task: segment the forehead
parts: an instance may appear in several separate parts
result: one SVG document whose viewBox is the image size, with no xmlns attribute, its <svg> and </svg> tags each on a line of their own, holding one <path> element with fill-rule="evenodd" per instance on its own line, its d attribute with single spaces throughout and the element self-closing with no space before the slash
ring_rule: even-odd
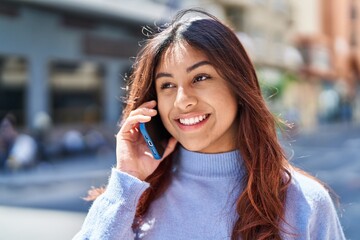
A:
<svg viewBox="0 0 360 240">
<path fill-rule="evenodd" d="M 179 65 L 189 66 L 199 61 L 203 61 L 205 60 L 209 61 L 207 56 L 201 51 L 193 47 L 186 42 L 181 41 L 183 42 L 178 42 L 170 46 L 164 51 L 156 68 L 156 71 L 171 68 L 175 66 L 181 66 Z"/>
</svg>

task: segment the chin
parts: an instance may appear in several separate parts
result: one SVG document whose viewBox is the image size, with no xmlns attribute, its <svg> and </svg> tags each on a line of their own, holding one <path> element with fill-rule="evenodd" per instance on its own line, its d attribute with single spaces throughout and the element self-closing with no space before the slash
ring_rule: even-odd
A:
<svg viewBox="0 0 360 240">
<path fill-rule="evenodd" d="M 203 152 L 201 151 L 205 148 L 204 146 L 200 146 L 196 144 L 186 143 L 188 144 L 184 143 L 186 144 L 181 143 L 181 144 L 186 150 L 194 152 Z"/>
</svg>

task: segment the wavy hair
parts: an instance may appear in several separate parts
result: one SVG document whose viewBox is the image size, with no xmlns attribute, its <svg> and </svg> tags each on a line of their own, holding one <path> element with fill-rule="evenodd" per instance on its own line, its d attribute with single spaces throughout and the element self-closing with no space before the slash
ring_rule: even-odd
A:
<svg viewBox="0 0 360 240">
<path fill-rule="evenodd" d="M 147 28 L 148 37 L 133 66 L 133 71 L 129 79 L 129 89 L 126 106 L 123 112 L 123 119 L 127 118 L 131 112 L 144 102 L 156 98 L 154 78 L 155 70 L 164 52 L 174 44 L 182 41 L 205 54 L 219 73 L 227 82 L 237 98 L 239 114 L 238 121 L 238 129 L 236 142 L 243 159 L 246 172 L 243 180 L 244 188 L 236 202 L 236 210 L 239 216 L 233 227 L 231 239 L 233 240 L 241 238 L 245 240 L 261 239 L 281 239 L 282 234 L 286 234 L 281 228 L 281 224 L 284 220 L 286 192 L 291 178 L 289 171 L 289 164 L 277 138 L 276 127 L 278 121 L 269 110 L 262 96 L 261 91 L 254 67 L 244 48 L 236 35 L 232 30 L 213 15 L 198 9 L 189 9 L 181 11 L 176 15 L 171 23 L 153 30 Z M 171 179 L 172 161 L 172 153 L 159 166 L 146 180 L 152 186 L 143 193 L 138 204 L 135 219 L 141 219 L 148 209 L 152 201 L 158 197 L 165 191 Z M 184 17 L 194 13 L 205 17 L 188 18 Z"/>
</svg>

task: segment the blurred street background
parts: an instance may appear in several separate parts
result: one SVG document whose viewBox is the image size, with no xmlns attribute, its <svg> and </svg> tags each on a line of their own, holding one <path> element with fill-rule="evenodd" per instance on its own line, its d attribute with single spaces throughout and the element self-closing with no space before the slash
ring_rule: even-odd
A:
<svg viewBox="0 0 360 240">
<path fill-rule="evenodd" d="M 228 23 L 235 31 L 254 62 L 264 95 L 273 113 L 294 124 L 282 141 L 292 163 L 304 169 L 329 185 L 339 197 L 338 211 L 347 239 L 359 239 L 360 205 L 360 10 L 360 0 L 139 0 L 0 0 L 0 239 L 8 240 L 29 239 L 70 239 L 79 230 L 90 204 L 83 200 L 91 186 L 99 187 L 106 184 L 111 168 L 115 163 L 115 147 L 114 136 L 122 110 L 126 84 L 126 76 L 130 73 L 134 57 L 146 38 L 143 27 L 163 24 L 179 9 L 197 7 L 207 10 Z"/>
</svg>

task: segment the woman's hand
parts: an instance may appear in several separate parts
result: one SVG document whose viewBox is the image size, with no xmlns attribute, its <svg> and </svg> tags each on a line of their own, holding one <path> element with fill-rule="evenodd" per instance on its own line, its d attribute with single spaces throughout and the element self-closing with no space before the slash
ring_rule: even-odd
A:
<svg viewBox="0 0 360 240">
<path fill-rule="evenodd" d="M 149 122 L 151 118 L 157 115 L 157 111 L 153 109 L 156 105 L 156 101 L 152 101 L 146 102 L 141 105 L 130 113 L 128 118 L 124 122 L 116 137 L 116 146 L 117 164 L 116 168 L 121 171 L 125 172 L 138 178 L 141 180 L 145 180 L 149 175 L 153 173 L 163 159 L 169 155 L 174 150 L 177 142 L 172 136 L 169 140 L 162 159 L 158 160 L 154 159 L 148 147 L 139 130 L 139 123 Z"/>
</svg>

